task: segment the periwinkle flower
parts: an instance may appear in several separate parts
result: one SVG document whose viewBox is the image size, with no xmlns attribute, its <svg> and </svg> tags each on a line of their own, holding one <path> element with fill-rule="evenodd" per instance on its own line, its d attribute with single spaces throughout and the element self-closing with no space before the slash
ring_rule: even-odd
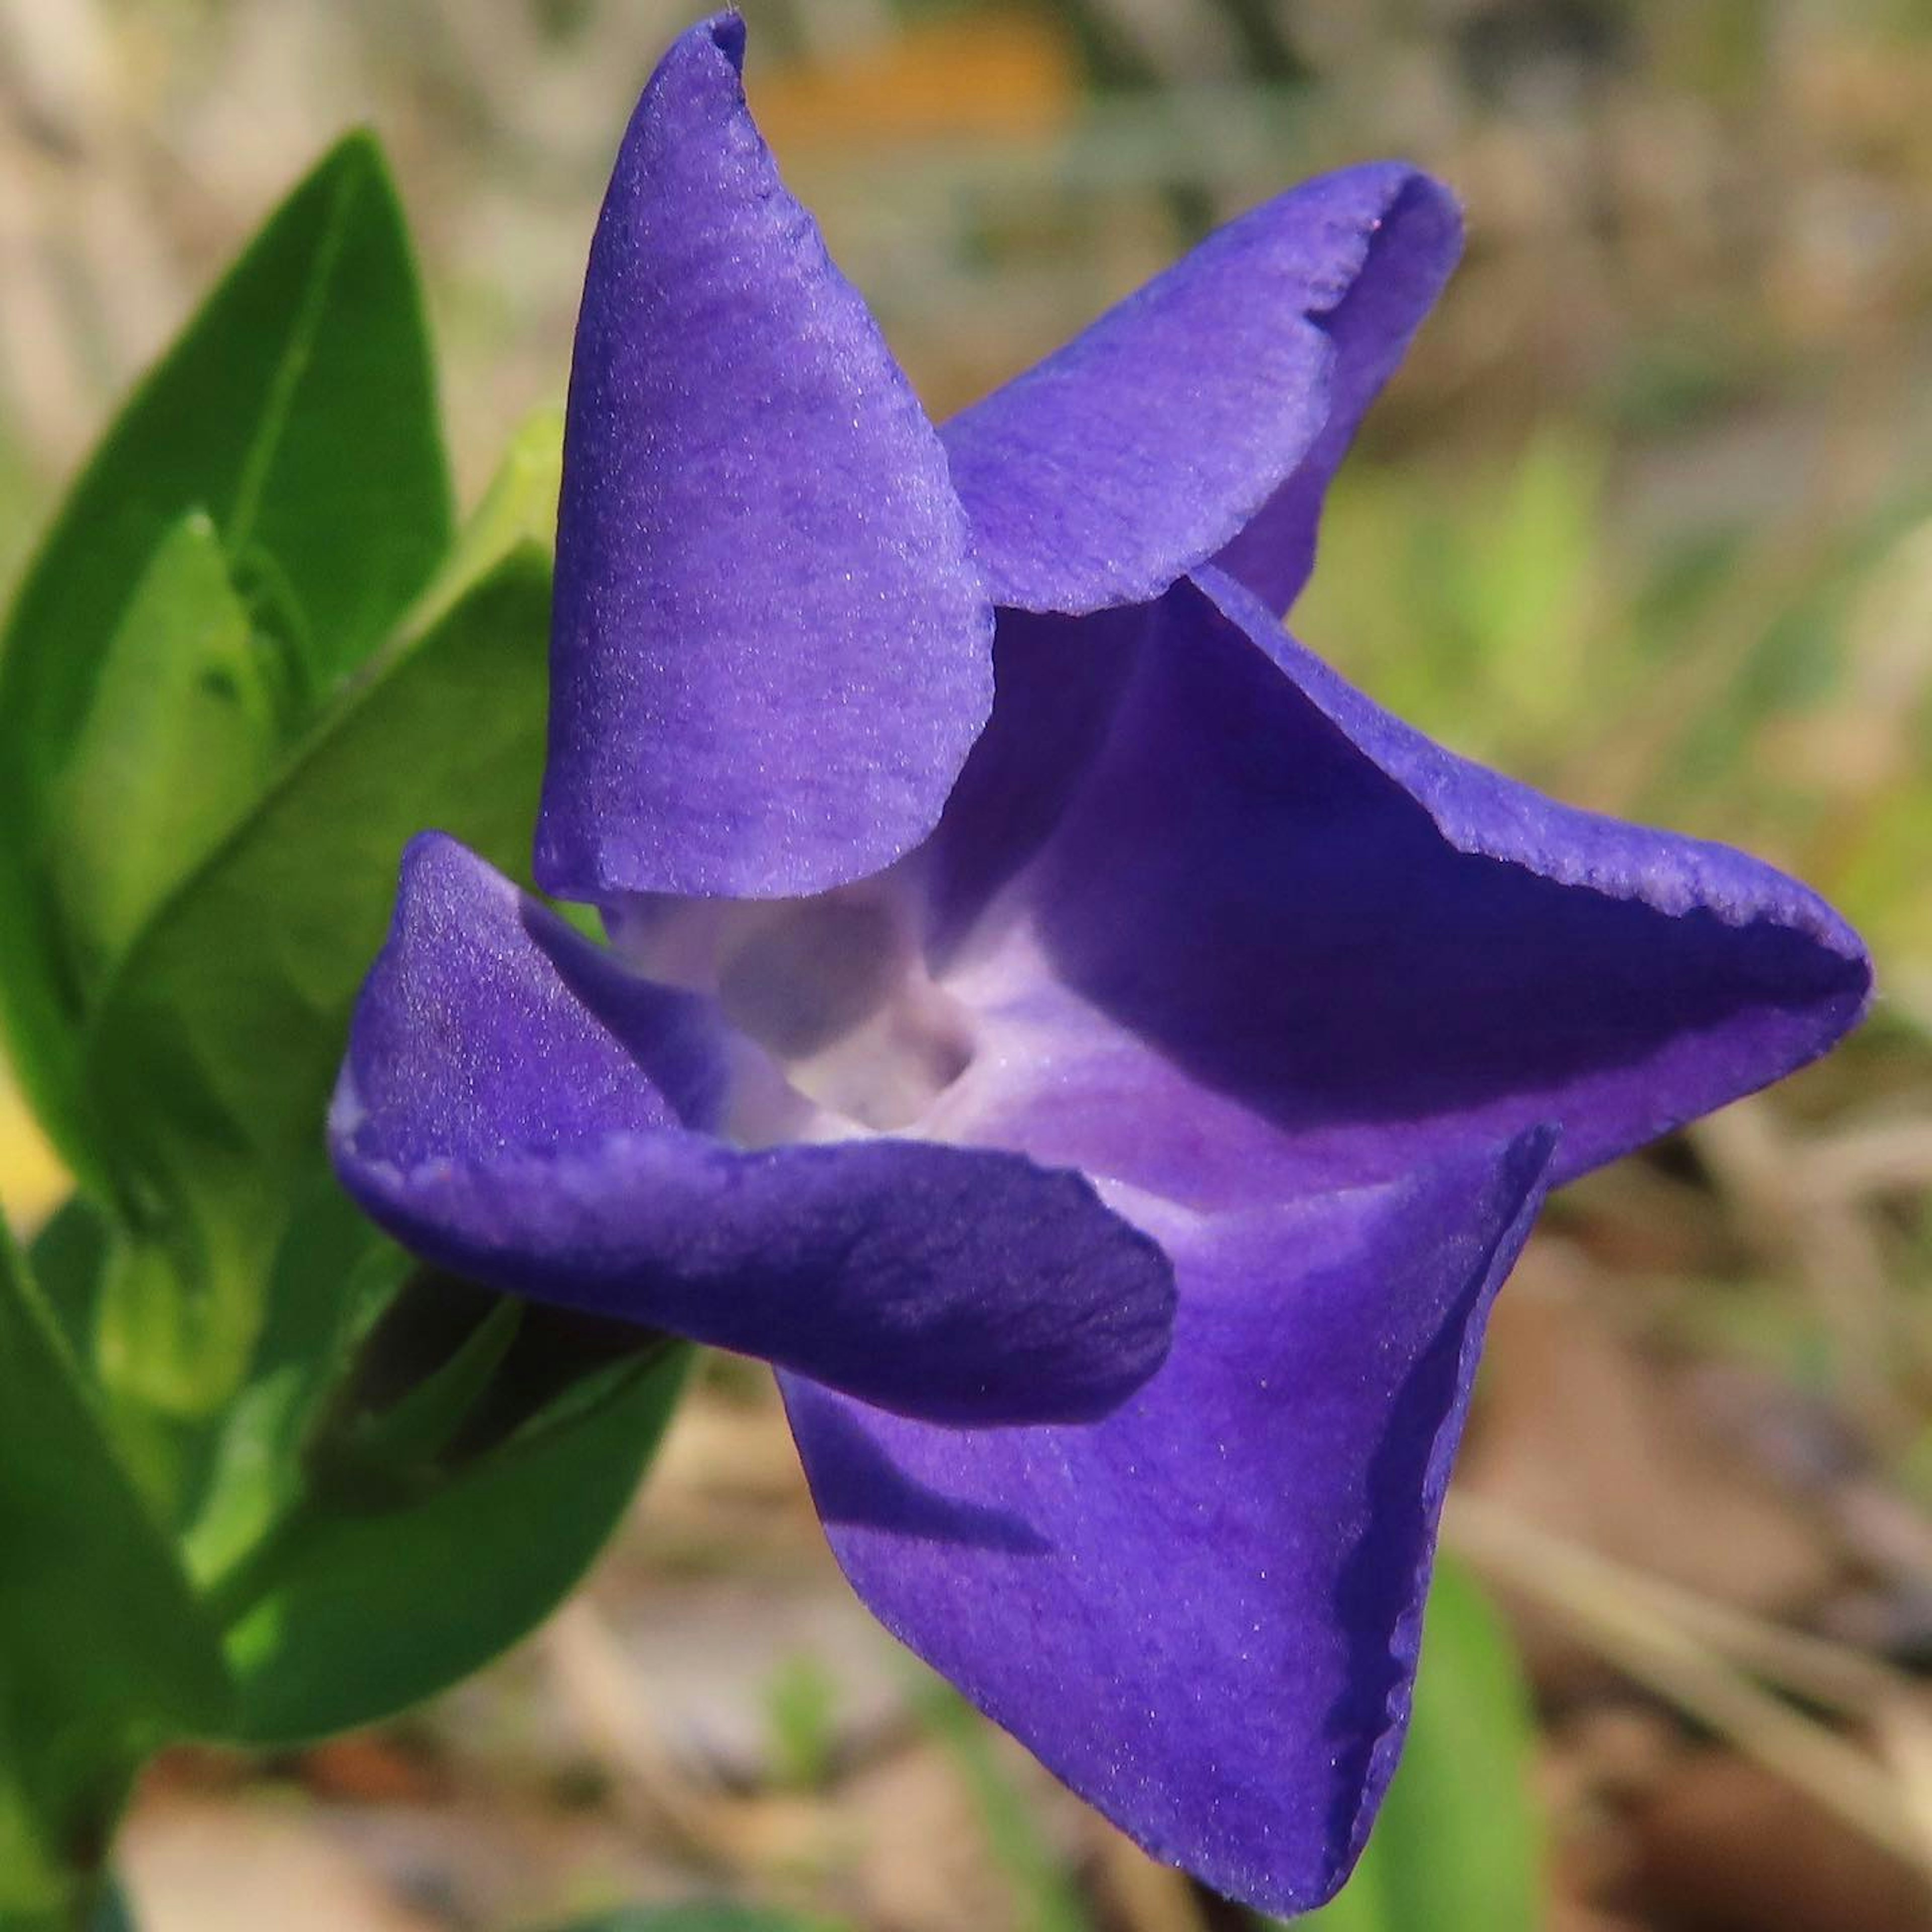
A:
<svg viewBox="0 0 1932 1932">
<path fill-rule="evenodd" d="M 680 40 L 648 87 L 622 146 L 592 252 L 572 373 L 559 538 L 550 748 L 536 861 L 545 890 L 602 909 L 614 944 L 597 947 L 442 837 L 412 847 L 392 933 L 363 994 L 331 1126 L 338 1170 L 372 1215 L 416 1251 L 480 1281 L 770 1359 L 837 1558 L 880 1620 L 1151 1852 L 1260 1906 L 1300 1910 L 1330 1892 L 1358 1852 L 1400 1745 L 1436 1522 L 1488 1307 L 1546 1190 L 1811 1059 L 1854 1022 L 1870 986 L 1857 938 L 1803 886 L 1738 852 L 1570 809 L 1446 752 L 1377 708 L 1291 640 L 1276 620 L 1307 574 L 1326 481 L 1454 262 L 1460 222 L 1444 190 L 1403 166 L 1360 166 L 1312 182 L 1238 220 L 1049 359 L 935 432 L 758 138 L 740 86 L 742 28 L 726 15 Z"/>
</svg>

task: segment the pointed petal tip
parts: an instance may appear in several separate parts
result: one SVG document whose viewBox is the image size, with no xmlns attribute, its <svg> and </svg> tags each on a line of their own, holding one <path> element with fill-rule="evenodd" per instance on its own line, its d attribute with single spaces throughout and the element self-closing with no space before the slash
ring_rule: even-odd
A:
<svg viewBox="0 0 1932 1932">
<path fill-rule="evenodd" d="M 1228 224 L 1048 358 L 956 416 L 942 431 L 997 604 L 1039 613 L 1077 614 L 1155 598 L 1188 571 L 1220 557 L 1285 608 L 1307 574 L 1322 496 L 1354 430 L 1452 272 L 1462 245 L 1461 208 L 1448 188 L 1407 161 L 1382 160 L 1335 171 L 1293 186 Z"/>
<path fill-rule="evenodd" d="M 1846 970 L 1833 996 L 1857 998 L 1852 1024 L 1870 1002 L 1873 969 L 1866 944 L 1853 927 L 1812 887 L 1752 854 L 1719 842 L 1642 826 L 1549 798 L 1499 773 L 1485 771 L 1379 707 L 1291 634 L 1250 586 L 1216 564 L 1194 571 L 1177 593 L 1181 604 L 1196 599 L 1250 638 L 1366 758 L 1424 807 L 1446 843 L 1460 852 L 1540 871 L 1558 883 L 1641 903 L 1672 917 L 1700 911 L 1732 928 L 1766 920 L 1785 928 L 1843 962 Z"/>
<path fill-rule="evenodd" d="M 788 193 L 744 103 L 742 22 L 727 13 L 694 28 L 675 45 L 646 90 L 614 167 L 587 266 L 567 405 L 552 633 L 550 740 L 536 851 L 538 879 L 556 896 L 596 903 L 635 890 L 750 898 L 800 896 L 882 869 L 928 834 L 992 707 L 991 608 L 939 440 L 858 293 L 836 269 L 809 214 Z"/>
<path fill-rule="evenodd" d="M 1024 1055 L 985 1056 L 948 1114 L 979 1134 L 1210 1210 L 1250 1204 L 1276 1189 L 1372 1181 L 1423 1156 L 1559 1119 L 1558 1178 L 1569 1179 L 1779 1078 L 1829 1049 L 1867 1009 L 1870 969 L 1857 936 L 1809 889 L 1736 850 L 1582 812 L 1459 758 L 1379 708 L 1295 642 L 1250 590 L 1206 570 L 1131 631 L 1101 633 L 1126 670 L 1087 682 L 1067 633 L 1034 620 L 1004 625 L 1001 702 L 980 776 L 1063 753 L 1074 775 L 1041 804 L 1002 815 L 963 789 L 945 890 L 961 880 L 967 932 L 991 883 L 1007 911 L 950 944 L 993 986 L 1028 985 L 1027 1041 L 1052 1040 L 1038 1076 Z M 1077 706 L 1043 701 L 1064 662 Z"/>
<path fill-rule="evenodd" d="M 399 917 L 412 894 L 422 887 L 441 881 L 486 880 L 506 886 L 508 884 L 470 848 L 450 833 L 434 827 L 414 833 L 404 846 L 398 867 L 398 892 L 393 916 Z"/>
<path fill-rule="evenodd" d="M 1447 280 L 1462 255 L 1467 236 L 1464 204 L 1454 189 L 1439 178 L 1413 165 L 1402 164 L 1402 182 L 1389 203 L 1382 224 L 1385 230 L 1401 224 L 1429 264 L 1438 288 Z"/>
<path fill-rule="evenodd" d="M 1460 250 L 1464 236 L 1464 210 L 1460 198 L 1445 182 L 1415 163 L 1399 158 L 1388 158 L 1352 164 L 1312 178 L 1274 197 L 1275 203 L 1287 203 L 1302 196 L 1327 197 L 1340 212 L 1350 211 L 1364 237 L 1366 253 L 1385 238 L 1396 224 L 1414 223 L 1410 239 L 1431 243 L 1431 258 L 1444 275 L 1453 265 L 1454 253 L 1444 260 L 1442 250 Z"/>
<path fill-rule="evenodd" d="M 708 68 L 721 72 L 727 69 L 734 84 L 742 76 L 748 40 L 747 26 L 741 14 L 735 8 L 724 10 L 695 22 L 680 33 L 664 52 L 644 92 L 640 107 L 648 106 L 656 88 L 676 74 L 692 68 Z"/>
<path fill-rule="evenodd" d="M 748 40 L 747 26 L 742 16 L 735 8 L 722 10 L 701 23 L 694 32 L 704 37 L 730 62 L 734 70 L 742 74 Z"/>
<path fill-rule="evenodd" d="M 1116 1415 L 1092 1427 L 1051 1432 L 944 1431 L 868 1412 L 788 1376 L 781 1383 L 826 1534 L 850 1581 L 882 1622 L 1146 1850 L 1231 1898 L 1276 1913 L 1308 1911 L 1340 1886 L 1394 1767 L 1443 1488 L 1464 1420 L 1485 1318 L 1541 1201 L 1556 1134 L 1540 1124 L 1416 1168 L 1391 1183 L 1340 1190 L 1221 1216 L 1159 1212 L 1154 1222 L 1181 1281 L 1177 1335 L 1168 1366 Z M 1159 1615 L 1148 1612 L 1149 1577 L 1160 1579 Z"/>
</svg>

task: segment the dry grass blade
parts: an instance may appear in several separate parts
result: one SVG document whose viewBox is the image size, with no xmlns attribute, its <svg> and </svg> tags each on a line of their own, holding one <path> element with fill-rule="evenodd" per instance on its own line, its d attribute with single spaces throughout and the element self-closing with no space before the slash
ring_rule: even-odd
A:
<svg viewBox="0 0 1932 1932">
<path fill-rule="evenodd" d="M 1638 1574 L 1534 1528 L 1506 1510 L 1467 1496 L 1452 1498 L 1444 1529 L 1452 1546 L 1496 1586 L 1561 1616 L 1574 1633 L 1634 1681 L 1659 1695 L 1867 1838 L 1932 1878 L 1932 1834 L 1906 1778 L 1756 1683 L 1717 1640 L 1750 1650 L 1751 1666 L 1810 1694 L 1828 1689 L 1827 1701 L 1880 1720 L 1892 1712 L 1899 1680 L 1870 1660 L 1701 1603 L 1686 1622 L 1684 1592 L 1664 1590 Z"/>
<path fill-rule="evenodd" d="M 704 1784 L 694 1768 L 674 1761 L 662 1742 L 634 1667 L 602 1616 L 590 1599 L 579 1595 L 559 1610 L 537 1640 L 556 1690 L 584 1744 L 611 1780 L 621 1804 L 637 1815 L 639 1823 L 666 1834 L 698 1862 L 722 1871 L 732 1868 L 740 1850 L 720 1813 L 723 1801 Z"/>
</svg>

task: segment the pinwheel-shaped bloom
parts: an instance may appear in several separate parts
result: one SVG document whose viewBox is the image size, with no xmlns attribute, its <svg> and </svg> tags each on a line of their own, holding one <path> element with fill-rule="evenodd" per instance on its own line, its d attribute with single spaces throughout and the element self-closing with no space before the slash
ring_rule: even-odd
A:
<svg viewBox="0 0 1932 1932">
<path fill-rule="evenodd" d="M 728 15 L 691 32 L 651 80 L 623 144 L 592 249 L 574 355 L 559 536 L 550 754 L 535 868 L 545 890 L 602 909 L 614 944 L 595 946 L 448 840 L 428 836 L 408 855 L 393 932 L 363 994 L 331 1125 L 338 1169 L 370 1214 L 422 1256 L 502 1289 L 644 1323 L 771 1360 L 838 1560 L 881 1621 L 1154 1853 L 1266 1908 L 1304 1909 L 1332 1891 L 1360 1846 L 1400 1744 L 1437 1516 L 1486 1312 L 1545 1190 L 1816 1056 L 1858 1016 L 1870 976 L 1856 937 L 1802 886 L 1737 852 L 1574 811 L 1448 754 L 1378 709 L 1292 641 L 1277 622 L 1310 567 L 1319 499 L 1357 422 L 1452 266 L 1460 223 L 1444 190 L 1403 166 L 1366 166 L 1312 182 L 1239 219 L 1048 360 L 936 431 L 759 140 L 740 90 L 741 26 Z"/>
</svg>

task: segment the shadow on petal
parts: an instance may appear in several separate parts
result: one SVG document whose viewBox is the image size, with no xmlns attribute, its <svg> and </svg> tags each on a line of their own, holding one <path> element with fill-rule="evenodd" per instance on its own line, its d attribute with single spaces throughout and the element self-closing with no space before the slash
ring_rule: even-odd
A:
<svg viewBox="0 0 1932 1932">
<path fill-rule="evenodd" d="M 787 1404 L 794 1413 L 809 1412 L 812 1432 L 814 1493 L 820 1516 L 828 1524 L 869 1529 L 913 1539 L 1015 1555 L 1042 1555 L 1051 1552 L 1054 1545 L 1022 1516 L 996 1506 L 950 1496 L 916 1479 L 895 1464 L 863 1428 L 812 1383 L 789 1375 L 783 1378 Z"/>
</svg>

